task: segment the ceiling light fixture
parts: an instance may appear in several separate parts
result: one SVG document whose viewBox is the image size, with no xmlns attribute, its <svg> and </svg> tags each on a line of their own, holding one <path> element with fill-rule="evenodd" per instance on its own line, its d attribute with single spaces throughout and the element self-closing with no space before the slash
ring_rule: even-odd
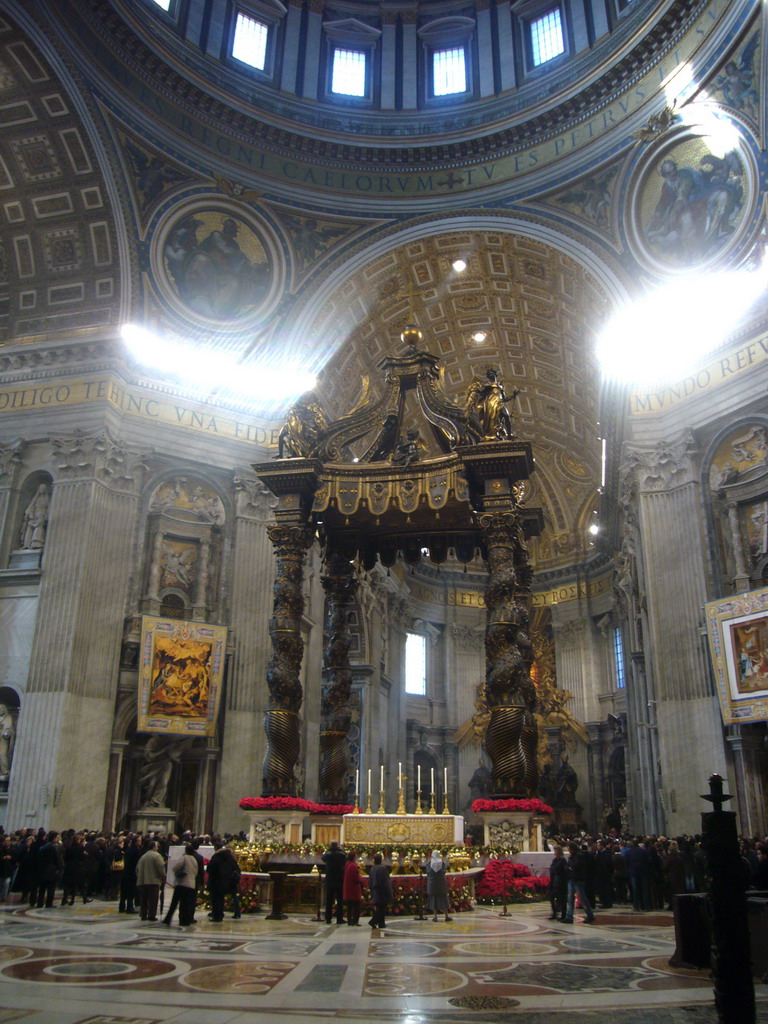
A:
<svg viewBox="0 0 768 1024">
<path fill-rule="evenodd" d="M 467 269 L 467 264 L 465 260 L 461 258 L 456 258 L 452 263 L 453 270 L 457 273 L 462 273 Z"/>
<path fill-rule="evenodd" d="M 484 331 L 475 331 L 471 336 L 472 341 L 478 344 L 482 343 L 487 340 L 488 334 Z"/>
</svg>

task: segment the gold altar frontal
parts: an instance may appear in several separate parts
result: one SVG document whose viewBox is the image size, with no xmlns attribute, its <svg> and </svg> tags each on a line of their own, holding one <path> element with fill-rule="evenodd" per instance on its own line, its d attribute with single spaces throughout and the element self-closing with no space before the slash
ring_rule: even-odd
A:
<svg viewBox="0 0 768 1024">
<path fill-rule="evenodd" d="M 342 843 L 347 844 L 352 843 L 389 845 L 438 846 L 462 844 L 464 837 L 464 820 L 462 816 L 441 814 L 353 814 L 344 815 L 342 826 Z"/>
</svg>

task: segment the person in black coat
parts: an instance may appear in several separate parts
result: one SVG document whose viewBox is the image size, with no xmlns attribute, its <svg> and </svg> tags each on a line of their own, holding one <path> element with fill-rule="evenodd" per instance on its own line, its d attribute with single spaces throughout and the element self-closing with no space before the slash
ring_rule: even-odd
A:
<svg viewBox="0 0 768 1024">
<path fill-rule="evenodd" d="M 549 869 L 550 884 L 549 895 L 551 907 L 551 913 L 550 920 L 565 920 L 567 908 L 567 884 L 568 880 L 567 869 L 567 862 L 564 856 L 563 848 L 556 845 L 553 849 L 554 856 Z"/>
<path fill-rule="evenodd" d="M 143 852 L 140 837 L 131 837 L 125 847 L 123 861 L 124 865 L 119 886 L 119 912 L 133 914 L 139 912 L 135 905 L 138 899 L 137 878 L 137 864 Z"/>
<path fill-rule="evenodd" d="M 325 879 L 326 897 L 325 919 L 328 924 L 332 923 L 335 902 L 336 908 L 336 919 L 338 924 L 342 924 L 344 920 L 343 884 L 346 861 L 346 855 L 339 847 L 337 841 L 332 841 L 328 850 L 321 856 L 326 869 Z"/>
<path fill-rule="evenodd" d="M 39 882 L 37 896 L 37 907 L 53 908 L 55 892 L 57 883 L 63 872 L 63 861 L 58 842 L 58 832 L 52 831 L 47 834 L 45 843 L 39 849 L 37 860 Z"/>
<path fill-rule="evenodd" d="M 234 854 L 220 841 L 215 844 L 215 851 L 208 865 L 208 890 L 211 902 L 211 912 L 208 916 L 213 921 L 222 921 L 224 916 L 224 905 L 226 895 L 233 892 L 235 885 L 239 885 L 240 869 Z M 235 907 L 234 918 L 239 917 L 239 900 Z"/>
<path fill-rule="evenodd" d="M 597 898 L 602 908 L 613 908 L 614 890 L 613 882 L 614 866 L 612 844 L 605 840 L 598 840 L 595 856 L 595 881 Z"/>
<path fill-rule="evenodd" d="M 88 856 L 86 852 L 82 835 L 71 835 L 63 848 L 63 858 L 62 893 L 61 906 L 73 905 L 76 894 L 80 894 L 84 903 L 91 902 L 85 891 L 85 865 Z"/>
</svg>

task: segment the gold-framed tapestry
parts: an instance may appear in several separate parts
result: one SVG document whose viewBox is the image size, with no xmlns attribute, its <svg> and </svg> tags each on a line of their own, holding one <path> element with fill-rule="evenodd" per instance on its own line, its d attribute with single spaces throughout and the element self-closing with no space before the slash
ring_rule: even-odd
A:
<svg viewBox="0 0 768 1024">
<path fill-rule="evenodd" d="M 215 729 L 224 672 L 227 632 L 225 626 L 144 615 L 142 619 L 138 697 L 138 731 L 173 735 L 212 736 Z"/>
<path fill-rule="evenodd" d="M 724 724 L 748 723 L 768 720 L 768 587 L 706 603 L 705 610 L 710 649 Z"/>
</svg>

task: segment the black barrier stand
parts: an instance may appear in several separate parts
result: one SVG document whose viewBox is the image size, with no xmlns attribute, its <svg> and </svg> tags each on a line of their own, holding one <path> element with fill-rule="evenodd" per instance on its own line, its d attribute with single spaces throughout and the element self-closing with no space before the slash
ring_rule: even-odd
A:
<svg viewBox="0 0 768 1024">
<path fill-rule="evenodd" d="M 502 873 L 504 878 L 502 895 L 503 907 L 501 914 L 497 916 L 505 917 L 510 916 L 508 910 L 508 897 L 509 899 L 508 887 L 506 877 L 502 871 Z M 508 860 L 505 856 L 504 863 Z"/>
<path fill-rule="evenodd" d="M 426 903 L 424 890 L 426 881 L 425 867 L 420 864 L 419 870 L 418 899 L 418 913 L 414 920 L 423 921 L 428 919 L 424 912 L 425 904 Z"/>
<path fill-rule="evenodd" d="M 711 965 L 716 1007 L 720 1024 L 755 1024 L 756 1016 L 754 985 L 752 975 L 746 894 L 748 877 L 739 849 L 735 812 L 723 811 L 722 804 L 732 796 L 723 793 L 723 778 L 715 773 L 709 778 L 710 793 L 701 797 L 713 804 L 713 810 L 702 814 L 702 836 L 711 882 L 710 901 L 712 928 L 712 952 Z"/>
</svg>

